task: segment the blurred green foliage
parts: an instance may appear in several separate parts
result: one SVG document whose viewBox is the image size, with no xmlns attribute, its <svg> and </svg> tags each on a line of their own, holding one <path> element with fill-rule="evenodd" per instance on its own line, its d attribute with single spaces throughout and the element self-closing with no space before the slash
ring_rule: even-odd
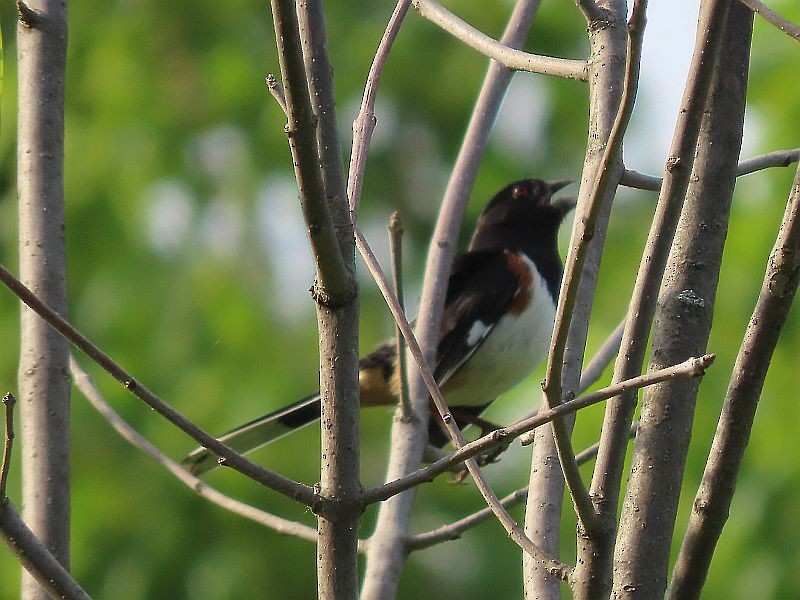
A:
<svg viewBox="0 0 800 600">
<path fill-rule="evenodd" d="M 309 392 L 315 387 L 316 343 L 312 301 L 306 291 L 311 279 L 280 110 L 268 95 L 263 76 L 278 69 L 269 12 L 263 2 L 180 0 L 165 3 L 117 0 L 101 5 L 71 2 L 67 92 L 66 187 L 71 320 L 146 384 L 209 431 L 220 432 Z M 73 571 L 94 597 L 132 600 L 148 598 L 229 599 L 260 597 L 314 598 L 315 549 L 310 543 L 279 535 L 205 503 L 125 443 L 74 393 Z M 487 61 L 411 13 L 389 62 L 379 95 L 377 131 L 365 181 L 362 224 L 379 253 L 386 258 L 384 227 L 391 210 L 401 209 L 406 224 L 407 296 L 412 303 L 434 215 Z M 800 383 L 796 361 L 800 348 L 800 324 L 793 314 L 771 368 L 733 508 L 708 581 L 705 598 L 800 596 L 797 499 L 800 494 L 800 463 L 795 450 L 800 407 L 792 395 Z M 677 532 L 680 538 L 702 469 L 733 360 L 760 284 L 793 173 L 787 168 L 749 176 L 738 185 L 710 348 L 719 358 L 702 385 Z M 519 75 L 522 102 L 509 102 L 476 184 L 470 222 L 490 194 L 508 180 L 532 174 L 548 178 L 578 177 L 585 143 L 586 89 L 583 84 Z M 496 524 L 486 524 L 455 541 L 412 555 L 400 586 L 402 598 L 477 597 L 521 597 L 519 552 Z M 797 48 L 789 38 L 757 21 L 749 109 L 757 117 L 758 135 L 751 154 L 798 145 L 799 100 L 789 82 L 797 75 Z M 372 56 L 392 7 L 391 3 L 338 3 L 326 6 L 341 130 L 346 141 Z M 614 211 L 589 344 L 591 353 L 623 315 L 652 211 L 652 194 L 626 191 Z M 15 138 L 16 70 L 8 61 L 0 136 L 0 256 L 5 264 L 16 265 Z M 527 47 L 532 51 L 577 58 L 586 54 L 585 27 L 576 9 L 545 1 Z M 82 359 L 111 403 L 128 421 L 172 456 L 180 457 L 194 444 Z M 450 521 L 482 506 L 474 488 L 439 480 L 419 490 L 415 529 L 422 530 Z M 311 426 L 254 456 L 271 467 L 312 484 L 318 479 L 317 434 Z M 217 472 L 208 480 L 231 494 L 283 516 L 313 525 L 314 517 L 305 510 L 230 473 Z M 363 414 L 364 485 L 378 484 L 384 469 L 390 413 L 377 409 Z M 9 293 L 0 293 L 0 322 L 5 340 L 0 357 L 2 389 L 16 387 L 17 303 Z M 363 278 L 362 344 L 365 350 L 392 331 L 390 320 L 373 285 Z M 492 36 L 499 36 L 512 3 L 467 0 L 456 11 Z M 501 495 L 527 483 L 526 451 L 511 450 L 489 473 Z M 506 421 L 536 400 L 539 374 L 492 409 L 491 417 Z M 597 440 L 602 406 L 583 412 L 575 432 L 576 448 Z M 0 598 L 17 595 L 17 565 L 8 552 L 0 551 Z M 566 503 L 562 549 L 567 560 L 574 556 L 574 520 Z M 5 39 L 14 41 L 12 2 L 0 6 Z M 787 0 L 774 6 L 797 20 L 800 8 Z M 372 507 L 364 517 L 363 534 L 368 535 L 376 513 Z M 16 479 L 10 496 L 20 498 Z"/>
</svg>

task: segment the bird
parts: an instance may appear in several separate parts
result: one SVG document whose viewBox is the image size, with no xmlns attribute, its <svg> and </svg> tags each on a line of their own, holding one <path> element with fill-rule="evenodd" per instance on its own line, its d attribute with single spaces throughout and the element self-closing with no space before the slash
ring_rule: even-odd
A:
<svg viewBox="0 0 800 600">
<path fill-rule="evenodd" d="M 495 194 L 480 214 L 466 251 L 456 256 L 451 266 L 433 373 L 458 428 L 476 424 L 484 433 L 497 427 L 479 417 L 496 398 L 519 383 L 541 363 L 549 349 L 563 269 L 557 243 L 559 228 L 565 217 L 575 206 L 575 198 L 552 199 L 555 193 L 572 182 L 568 180 L 548 181 L 530 177 L 510 183 Z M 229 431 L 218 439 L 239 453 L 248 453 L 320 418 L 320 395 L 316 393 Z M 361 407 L 396 405 L 400 385 L 395 342 L 385 342 L 359 362 L 359 389 Z M 183 463 L 193 474 L 200 475 L 218 466 L 217 456 L 200 446 L 185 457 Z M 436 410 L 431 413 L 428 429 L 429 444 L 441 448 L 449 441 Z"/>
</svg>

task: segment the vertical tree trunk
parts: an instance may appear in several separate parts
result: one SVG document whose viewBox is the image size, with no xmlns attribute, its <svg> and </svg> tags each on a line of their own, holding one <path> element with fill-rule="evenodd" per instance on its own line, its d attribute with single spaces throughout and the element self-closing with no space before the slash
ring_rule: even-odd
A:
<svg viewBox="0 0 800 600">
<path fill-rule="evenodd" d="M 615 1 L 608 6 L 602 20 L 599 15 L 587 15 L 590 50 L 589 67 L 590 71 L 589 82 L 590 108 L 587 143 L 576 220 L 591 191 L 591 184 L 598 176 L 604 148 L 608 140 L 622 94 L 625 65 L 626 31 L 625 20 L 626 6 L 624 1 Z M 551 426 L 547 425 L 536 430 L 525 520 L 525 530 L 534 542 L 551 555 L 558 556 L 561 536 L 560 528 L 564 489 L 564 482 Z M 588 325 L 613 197 L 617 186 L 611 185 L 608 190 L 581 276 L 581 281 L 567 345 L 562 385 L 565 393 L 577 391 L 588 329 Z M 526 556 L 523 562 L 525 598 L 560 598 L 560 583 L 535 561 Z M 575 417 L 564 418 L 571 431 Z M 619 179 L 622 165 L 617 163 L 615 181 Z"/>
<path fill-rule="evenodd" d="M 22 281 L 50 306 L 65 316 L 67 310 L 63 191 L 64 84 L 67 35 L 67 9 L 65 0 L 32 0 L 20 9 L 20 21 L 17 28 L 19 88 L 18 153 L 19 235 L 20 272 Z M 24 307 L 21 311 L 21 342 L 19 372 L 24 519 L 64 567 L 69 567 L 70 489 L 70 380 L 68 374 L 68 343 L 30 310 Z M 22 598 L 45 598 L 49 597 L 27 573 L 22 574 Z"/>
<path fill-rule="evenodd" d="M 654 370 L 705 353 L 712 317 L 742 135 L 753 14 L 738 3 L 731 3 L 719 60 L 706 104 L 694 167 L 659 298 L 649 369 Z M 624 503 L 615 560 L 614 593 L 616 597 L 654 598 L 663 596 L 666 586 L 669 554 L 700 379 L 671 380 L 649 388 L 645 392 L 632 462 L 630 482 Z"/>
</svg>

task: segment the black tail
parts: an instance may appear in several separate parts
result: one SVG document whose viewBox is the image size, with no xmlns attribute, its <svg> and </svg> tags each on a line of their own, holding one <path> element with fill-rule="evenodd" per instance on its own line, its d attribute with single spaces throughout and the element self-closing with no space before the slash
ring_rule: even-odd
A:
<svg viewBox="0 0 800 600">
<path fill-rule="evenodd" d="M 320 418 L 320 395 L 316 393 L 236 428 L 218 438 L 222 442 L 241 454 L 245 454 L 315 421 Z M 191 452 L 182 462 L 187 465 L 193 474 L 198 475 L 218 467 L 216 456 L 202 446 Z"/>
</svg>

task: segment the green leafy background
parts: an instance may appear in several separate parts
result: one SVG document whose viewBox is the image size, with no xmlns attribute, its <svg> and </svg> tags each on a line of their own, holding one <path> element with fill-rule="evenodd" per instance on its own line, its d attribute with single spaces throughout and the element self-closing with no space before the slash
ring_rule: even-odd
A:
<svg viewBox="0 0 800 600">
<path fill-rule="evenodd" d="M 180 0 L 164 3 L 118 0 L 101 5 L 71 2 L 67 88 L 66 197 L 71 321 L 151 388 L 210 432 L 221 432 L 314 390 L 317 357 L 313 304 L 307 292 L 311 277 L 280 110 L 267 92 L 263 76 L 278 69 L 269 10 L 262 2 Z M 208 504 L 119 438 L 76 391 L 73 397 L 73 572 L 86 589 L 97 598 L 314 598 L 315 548 L 311 543 L 279 535 Z M 365 181 L 362 226 L 385 262 L 385 222 L 392 209 L 401 209 L 406 225 L 407 296 L 413 303 L 435 212 L 487 62 L 414 14 L 409 15 L 388 66 L 380 92 L 376 138 Z M 716 554 L 704 597 L 800 597 L 797 501 L 800 491 L 797 444 L 800 324 L 792 314 L 772 364 L 729 521 Z M 792 168 L 749 176 L 738 183 L 710 349 L 719 359 L 702 384 L 677 528 L 680 537 L 702 470 L 733 360 L 759 288 L 792 178 Z M 534 173 L 546 178 L 578 177 L 582 163 L 587 106 L 585 85 L 520 74 L 527 82 L 531 104 L 506 106 L 506 124 L 538 118 L 530 136 L 496 139 L 481 167 L 468 217 L 470 225 L 486 198 L 507 181 Z M 521 598 L 520 553 L 496 523 L 487 523 L 452 542 L 412 555 L 400 584 L 401 598 Z M 757 20 L 749 102 L 759 128 L 749 155 L 798 145 L 799 100 L 792 85 L 799 61 L 795 42 Z M 614 211 L 589 342 L 591 354 L 624 313 L 653 207 L 653 194 L 626 191 Z M 373 52 L 391 10 L 391 4 L 338 2 L 326 6 L 342 133 L 346 141 Z M 8 48 L 0 136 L 0 258 L 16 267 L 15 115 L 16 80 L 13 3 L 3 3 L 0 14 Z M 527 49 L 576 59 L 586 54 L 585 25 L 574 7 L 544 1 Z M 135 427 L 175 458 L 194 444 L 82 358 L 111 403 Z M 420 489 L 413 529 L 420 531 L 451 521 L 483 506 L 472 485 L 452 485 L 442 478 Z M 310 427 L 254 455 L 266 465 L 311 484 L 318 479 L 318 432 Z M 236 497 L 288 518 L 314 525 L 310 512 L 231 473 L 219 471 L 208 480 Z M 391 411 L 377 408 L 363 415 L 363 483 L 369 486 L 382 481 Z M 17 301 L 8 293 L 0 293 L 0 389 L 16 389 Z M 391 322 L 373 285 L 363 277 L 362 343 L 364 351 L 391 333 Z M 488 34 L 499 36 L 511 4 L 465 0 L 456 11 Z M 528 451 L 515 448 L 488 472 L 500 495 L 526 484 Z M 535 403 L 540 372 L 493 407 L 489 418 L 506 421 Z M 575 434 L 576 447 L 585 447 L 597 439 L 602 406 L 582 412 Z M 8 551 L 0 551 L 0 598 L 18 594 L 18 567 Z M 566 504 L 562 556 L 574 558 L 574 519 Z M 789 17 L 800 18 L 797 6 L 787 0 L 773 4 Z M 371 507 L 363 519 L 363 536 L 369 535 L 376 513 Z M 664 156 L 636 156 L 650 165 L 661 165 Z M 16 460 L 10 496 L 19 500 Z M 636 111 L 646 115 L 649 99 L 643 96 Z"/>
</svg>

